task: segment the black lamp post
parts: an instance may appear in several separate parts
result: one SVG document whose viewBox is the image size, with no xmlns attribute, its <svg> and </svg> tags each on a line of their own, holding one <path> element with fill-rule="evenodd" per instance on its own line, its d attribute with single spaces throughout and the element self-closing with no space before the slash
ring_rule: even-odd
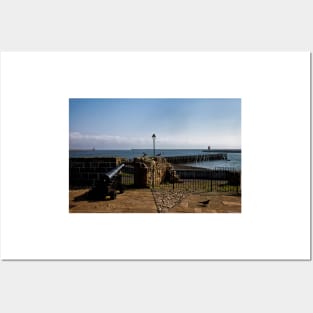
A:
<svg viewBox="0 0 313 313">
<path fill-rule="evenodd" d="M 153 143 L 153 155 L 155 158 L 155 141 L 156 135 L 154 134 L 152 135 Z"/>
</svg>

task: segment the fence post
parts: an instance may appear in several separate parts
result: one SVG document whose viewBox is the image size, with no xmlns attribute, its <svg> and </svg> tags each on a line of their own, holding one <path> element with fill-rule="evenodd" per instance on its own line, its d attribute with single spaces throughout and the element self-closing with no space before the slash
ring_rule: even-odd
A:
<svg viewBox="0 0 313 313">
<path fill-rule="evenodd" d="M 175 179 L 174 174 L 174 170 L 172 170 L 172 177 L 173 189 L 174 191 L 175 185 L 175 180 L 174 177 Z"/>
</svg>

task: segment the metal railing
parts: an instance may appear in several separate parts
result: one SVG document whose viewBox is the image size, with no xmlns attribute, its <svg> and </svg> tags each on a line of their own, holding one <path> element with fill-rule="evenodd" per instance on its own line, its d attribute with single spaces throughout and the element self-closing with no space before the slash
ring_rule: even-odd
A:
<svg viewBox="0 0 313 313">
<path fill-rule="evenodd" d="M 80 161 L 78 160 L 70 160 L 69 177 L 69 185 L 70 189 L 83 188 L 89 188 L 95 186 L 97 182 L 105 179 L 108 172 L 120 165 L 113 162 L 107 162 L 100 159 L 98 160 L 94 158 L 94 159 L 85 158 Z M 121 169 L 120 173 L 122 177 L 122 182 L 126 187 L 130 185 L 134 184 L 134 168 L 127 164 Z"/>
<path fill-rule="evenodd" d="M 222 169 L 216 169 L 212 170 L 206 169 L 194 169 L 172 170 L 170 174 L 170 180 L 167 182 L 160 185 L 160 188 L 163 188 L 175 190 L 183 190 L 193 192 L 197 191 L 214 192 L 234 192 L 241 193 L 241 172 L 234 169 L 230 169 L 224 168 Z"/>
<path fill-rule="evenodd" d="M 129 187 L 134 185 L 134 167 L 129 165 L 127 165 L 122 169 L 121 173 L 122 183 L 125 187 Z"/>
</svg>

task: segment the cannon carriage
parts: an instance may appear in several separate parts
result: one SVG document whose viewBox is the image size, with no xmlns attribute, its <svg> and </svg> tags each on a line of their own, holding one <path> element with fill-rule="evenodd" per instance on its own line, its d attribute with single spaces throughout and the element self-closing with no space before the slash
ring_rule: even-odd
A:
<svg viewBox="0 0 313 313">
<path fill-rule="evenodd" d="M 118 190 L 121 194 L 122 193 L 124 192 L 124 188 L 122 184 L 122 177 L 120 173 L 125 164 L 121 164 L 121 165 L 109 171 L 104 174 L 102 179 L 96 182 L 94 187 L 89 191 L 88 195 L 89 199 L 96 200 L 105 200 L 108 195 L 112 201 L 113 200 L 116 199 L 117 193 Z"/>
</svg>

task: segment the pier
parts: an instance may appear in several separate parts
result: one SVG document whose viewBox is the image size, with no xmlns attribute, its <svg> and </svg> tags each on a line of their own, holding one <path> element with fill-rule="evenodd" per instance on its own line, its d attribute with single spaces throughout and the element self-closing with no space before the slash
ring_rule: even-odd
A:
<svg viewBox="0 0 313 313">
<path fill-rule="evenodd" d="M 211 153 L 209 152 L 218 153 L 241 153 L 241 149 L 208 149 L 210 150 L 206 149 L 208 150 L 202 150 L 202 152 L 206 152 Z"/>
<path fill-rule="evenodd" d="M 207 161 L 216 160 L 226 160 L 227 158 L 227 153 L 218 153 L 214 154 L 208 154 L 194 155 L 182 156 L 178 156 L 166 157 L 166 160 L 170 163 L 176 164 L 185 163 L 191 163 Z"/>
</svg>

